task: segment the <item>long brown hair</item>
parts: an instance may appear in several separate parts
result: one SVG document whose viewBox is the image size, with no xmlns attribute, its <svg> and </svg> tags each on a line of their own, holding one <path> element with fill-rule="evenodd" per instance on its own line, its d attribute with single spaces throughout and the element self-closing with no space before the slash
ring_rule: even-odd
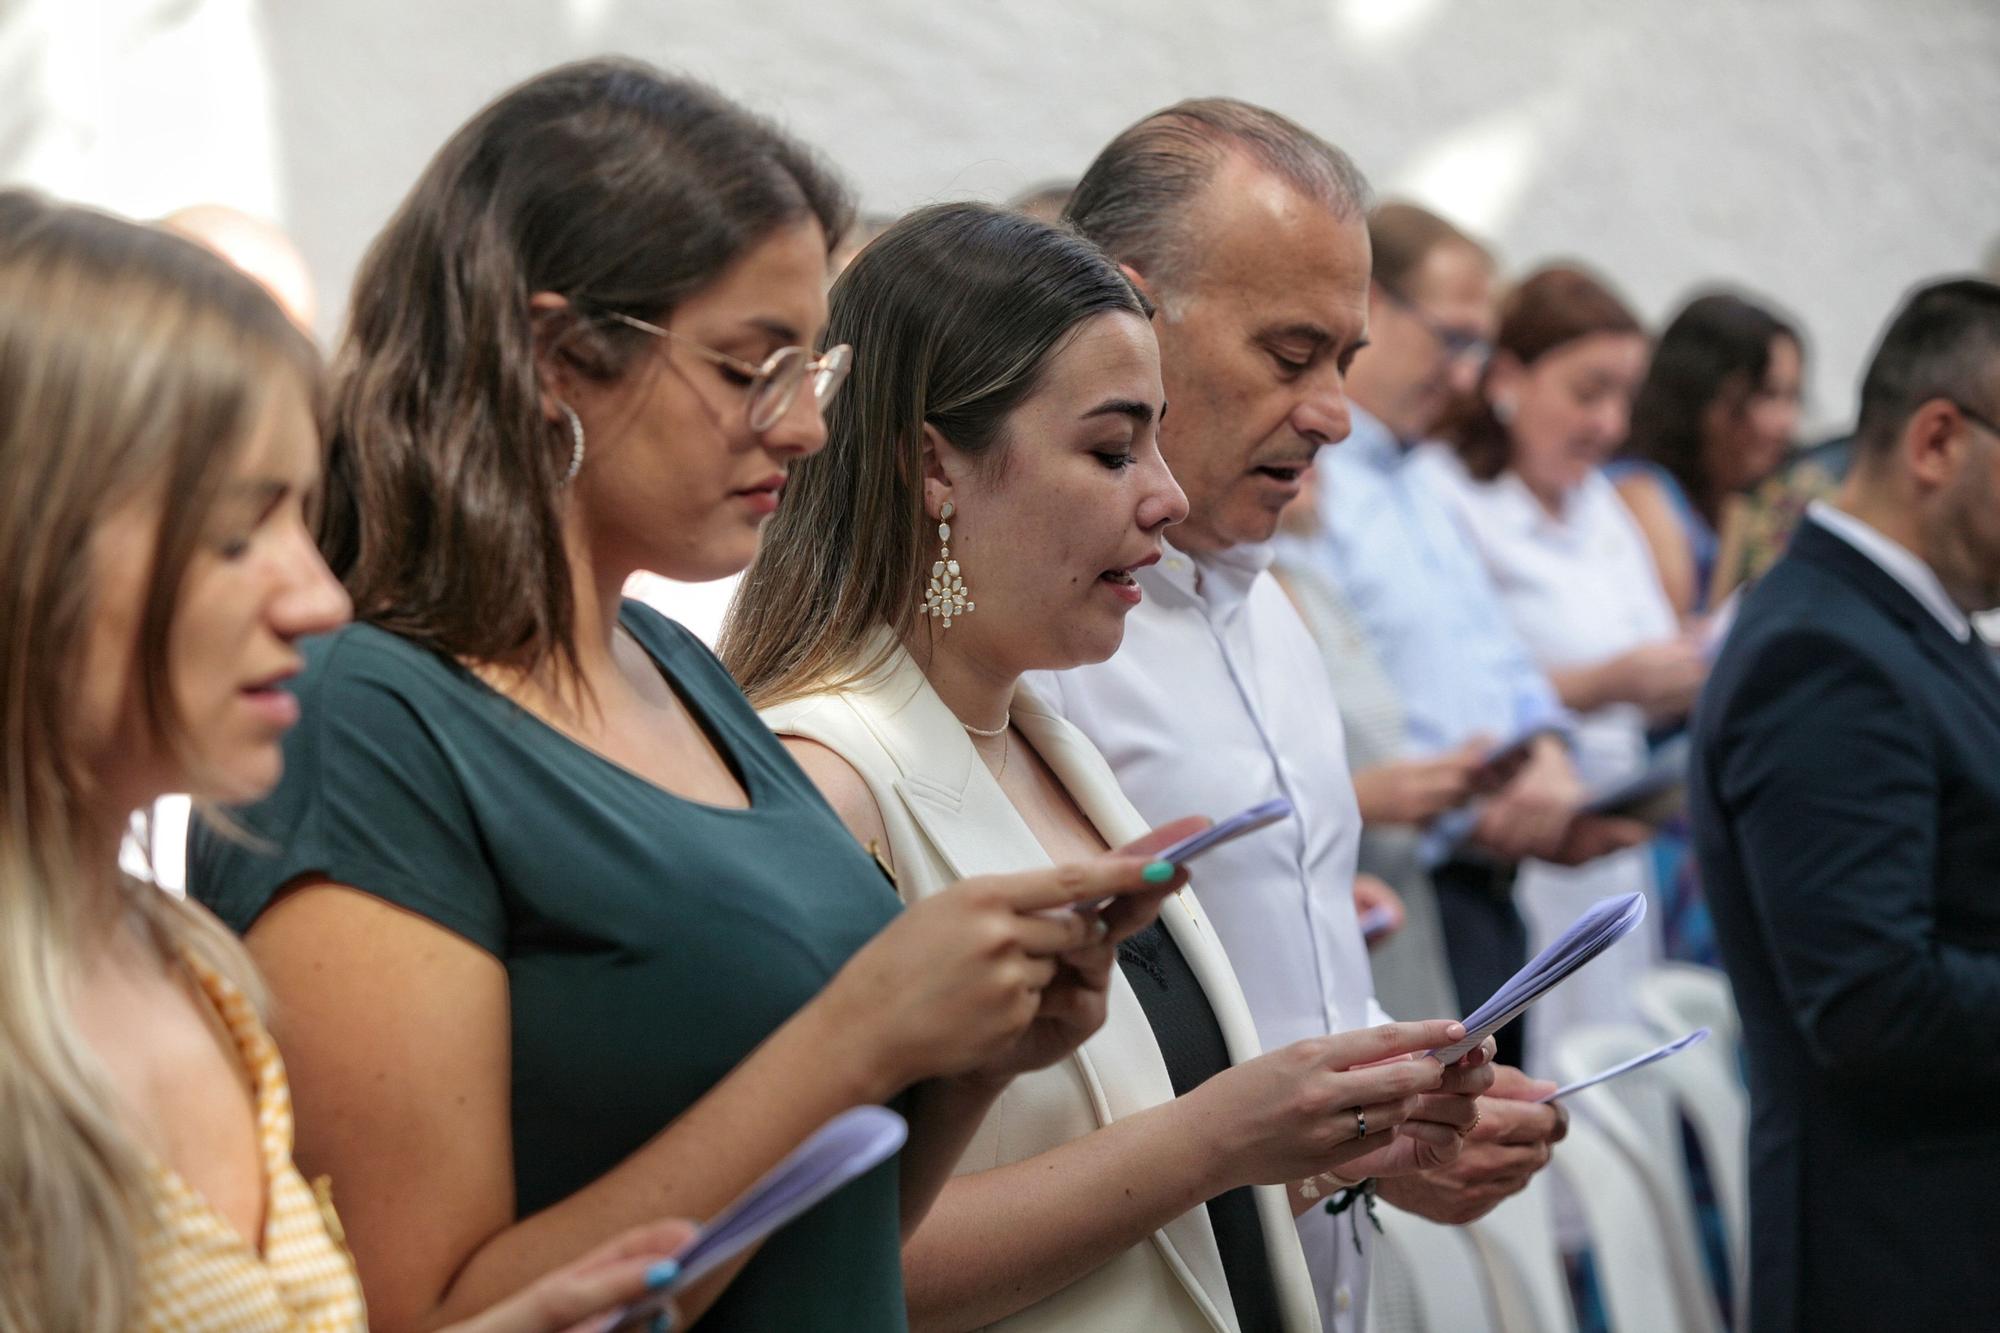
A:
<svg viewBox="0 0 2000 1333">
<path fill-rule="evenodd" d="M 1512 355 L 1524 368 L 1568 343 L 1597 334 L 1642 334 L 1643 326 L 1625 303 L 1603 282 L 1579 266 L 1551 265 L 1534 272 L 1514 287 L 1502 301 L 1495 351 Z M 1440 433 L 1456 449 L 1470 476 L 1488 482 L 1506 470 L 1513 448 L 1508 430 L 1495 414 L 1483 381 L 1475 392 L 1452 411 Z"/>
<path fill-rule="evenodd" d="M 567 431 L 544 420 L 537 347 L 551 347 L 581 376 L 615 380 L 649 336 L 607 318 L 618 313 L 657 323 L 775 229 L 811 217 L 835 240 L 845 232 L 850 207 L 839 184 L 804 147 L 707 86 L 628 60 L 596 60 L 558 68 L 520 84 L 481 111 L 442 147 L 368 254 L 355 279 L 350 330 L 338 356 L 322 549 L 354 600 L 356 616 L 445 655 L 532 671 L 550 659 L 573 668 L 571 574 L 564 544 L 561 498 L 572 447 Z M 536 321 L 528 303 L 540 291 L 567 298 L 563 316 Z"/>
<path fill-rule="evenodd" d="M 1632 406 L 1630 435 L 1619 456 L 1653 462 L 1675 477 L 1693 506 L 1713 524 L 1720 521 L 1724 497 L 1711 477 L 1707 423 L 1711 408 L 1720 401 L 1732 412 L 1741 412 L 1766 379 L 1774 340 L 1787 338 L 1803 353 L 1803 345 L 1796 328 L 1762 304 L 1735 294 L 1717 292 L 1696 297 L 1675 316 L 1662 334 Z"/>
<path fill-rule="evenodd" d="M 760 707 L 864 677 L 882 662 L 861 660 L 867 641 L 885 627 L 899 642 L 911 631 L 930 560 L 932 526 L 921 503 L 923 431 L 928 423 L 962 452 L 1003 463 L 1005 419 L 1033 390 L 1050 355 L 1081 322 L 1099 313 L 1121 311 L 1149 319 L 1151 307 L 1102 251 L 1078 234 L 1011 211 L 962 202 L 918 210 L 888 229 L 857 257 L 833 287 L 827 344 L 848 343 L 858 349 L 854 374 L 827 414 L 828 445 L 818 454 L 793 466 L 779 513 L 766 525 L 758 555 L 736 595 L 720 645 L 722 658 L 750 699 Z"/>
<path fill-rule="evenodd" d="M 94 212 L 0 192 L 0 507 L 0 881 L 0 1330 L 129 1328 L 136 1283 L 136 1236 L 151 1204 L 143 1160 L 105 1075 L 69 1013 L 84 971 L 87 931 L 102 927 L 100 881 L 110 855 L 101 816 L 109 798 L 85 759 L 74 706 L 94 605 L 93 536 L 112 513 L 157 496 L 160 518 L 129 675 L 152 746 L 187 763 L 192 751 L 174 707 L 167 647 L 183 579 L 207 531 L 211 502 L 279 394 L 300 393 L 311 406 L 319 376 L 315 351 L 260 287 L 190 241 Z M 128 907 L 150 922 L 164 951 L 194 952 L 255 996 L 253 973 L 239 943 L 207 913 L 129 880 L 119 886 Z"/>
</svg>

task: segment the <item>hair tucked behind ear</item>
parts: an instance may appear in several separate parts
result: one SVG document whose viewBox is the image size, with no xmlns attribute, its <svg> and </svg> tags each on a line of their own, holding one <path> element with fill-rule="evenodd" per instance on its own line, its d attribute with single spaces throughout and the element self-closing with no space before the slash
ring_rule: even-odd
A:
<svg viewBox="0 0 2000 1333">
<path fill-rule="evenodd" d="M 0 863 L 0 1330 L 120 1331 L 131 1326 L 137 1233 L 150 1222 L 145 1163 L 104 1075 L 69 1011 L 85 975 L 85 939 L 108 906 L 103 882 L 115 874 L 116 830 L 106 833 L 106 795 L 93 780 L 74 717 L 76 685 L 93 613 L 92 537 L 109 515 L 130 502 L 164 497 L 130 677 L 152 740 L 164 753 L 189 755 L 171 700 L 167 647 L 179 590 L 227 471 L 281 394 L 299 393 L 312 408 L 318 368 L 312 348 L 259 287 L 189 241 L 100 214 L 0 192 L 0 496 Z M 255 996 L 254 976 L 239 943 L 203 910 L 126 881 L 122 906 L 150 920 L 164 951 L 195 953 Z"/>
<path fill-rule="evenodd" d="M 833 287 L 826 345 L 849 343 L 857 349 L 854 373 L 827 413 L 828 443 L 820 453 L 793 466 L 778 514 L 766 526 L 760 550 L 733 603 L 721 644 L 722 659 L 754 703 L 762 706 L 859 678 L 881 664 L 860 659 L 868 640 L 885 627 L 900 640 L 913 626 L 933 529 L 921 503 L 923 431 L 930 424 L 963 453 L 978 455 L 1004 447 L 1005 418 L 1032 392 L 1051 354 L 1086 318 L 1111 311 L 1150 318 L 1147 302 L 1097 247 L 1074 232 L 1009 211 L 975 204 L 947 204 L 913 212 L 883 233 L 857 257 Z"/>
</svg>

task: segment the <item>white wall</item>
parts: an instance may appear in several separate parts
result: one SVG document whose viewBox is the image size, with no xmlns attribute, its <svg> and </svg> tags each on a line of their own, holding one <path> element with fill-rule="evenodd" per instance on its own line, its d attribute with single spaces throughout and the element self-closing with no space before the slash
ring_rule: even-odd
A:
<svg viewBox="0 0 2000 1333">
<path fill-rule="evenodd" d="M 359 251 L 449 129 L 509 82 L 563 59 L 615 49 L 695 72 L 788 124 L 844 167 L 874 212 L 963 195 L 996 197 L 1047 176 L 1076 174 L 1111 133 L 1179 96 L 1224 92 L 1268 103 L 1350 149 L 1382 190 L 1429 202 L 1490 237 L 1514 268 L 1554 255 L 1581 257 L 1608 271 L 1648 316 L 1663 316 L 1692 285 L 1721 278 L 1758 288 L 1800 316 L 1813 346 L 1811 417 L 1829 424 L 1845 416 L 1870 339 L 1901 292 L 1921 276 L 1974 267 L 2000 232 L 2000 3 L 1988 0 L 1258 0 L 1023 0 L 982 6 L 823 0 L 696 4 L 635 0 L 0 0 L 0 179 L 27 179 L 137 213 L 206 197 L 279 213 L 319 274 L 330 336 Z"/>
</svg>

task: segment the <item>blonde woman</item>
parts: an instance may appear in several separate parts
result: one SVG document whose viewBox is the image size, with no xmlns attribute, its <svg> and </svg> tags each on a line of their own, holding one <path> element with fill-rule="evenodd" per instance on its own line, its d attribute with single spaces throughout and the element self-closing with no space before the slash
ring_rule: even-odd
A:
<svg viewBox="0 0 2000 1333">
<path fill-rule="evenodd" d="M 241 946 L 211 915 L 121 875 L 117 851 L 133 812 L 170 790 L 235 801 L 262 794 L 279 774 L 279 740 L 298 708 L 285 687 L 300 636 L 339 625 L 349 608 L 307 534 L 304 504 L 319 482 L 314 351 L 257 286 L 187 240 L 13 191 L 0 195 L 0 662 L 0 1331 L 336 1332 L 364 1328 L 362 1298 L 322 1181 L 308 1184 L 291 1161 L 291 1113 L 284 1067 L 260 1017 L 260 987 Z M 461 1333 L 548 1333 L 641 1294 L 689 1227 L 667 1222 L 639 1229 L 460 1328 Z"/>
<path fill-rule="evenodd" d="M 827 451 L 800 464 L 725 628 L 724 659 L 862 844 L 876 848 L 908 900 L 924 901 L 959 875 L 1018 871 L 1093 855 L 1148 831 L 1095 748 L 1020 682 L 1023 672 L 1101 661 L 1116 650 L 1139 592 L 1130 572 L 1159 558 L 1161 535 L 1186 509 L 1156 445 L 1164 394 L 1147 304 L 1094 245 L 1029 218 L 967 203 L 914 213 L 875 240 L 834 286 L 829 339 L 867 348 L 854 384 L 830 415 Z M 984 1118 L 957 1172 L 904 1250 L 912 1326 L 919 1329 L 1317 1330 L 1320 1321 L 1293 1216 L 1363 1178 L 1450 1161 L 1492 1071 L 1386 1058 L 1441 1045 L 1457 1027 L 1443 1020 L 1327 1035 L 1263 1055 L 1234 972 L 1192 894 L 1181 892 L 1121 948 L 1102 1030 L 1066 1061 L 1015 1079 Z"/>
</svg>

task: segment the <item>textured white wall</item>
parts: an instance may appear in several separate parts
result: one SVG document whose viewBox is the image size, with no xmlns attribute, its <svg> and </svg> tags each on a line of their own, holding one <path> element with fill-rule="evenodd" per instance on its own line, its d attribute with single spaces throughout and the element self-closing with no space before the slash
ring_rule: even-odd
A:
<svg viewBox="0 0 2000 1333">
<path fill-rule="evenodd" d="M 1899 294 L 1919 277 L 1975 267 L 2000 231 L 2000 4 L 1993 0 L 1356 0 L 1025 0 L 981 6 L 826 0 L 694 4 L 639 0 L 0 0 L 0 178 L 26 179 L 140 213 L 203 197 L 279 212 L 319 274 L 330 334 L 360 250 L 448 130 L 507 83 L 560 60 L 614 49 L 689 70 L 782 120 L 844 167 L 872 212 L 957 196 L 998 197 L 1044 177 L 1077 173 L 1112 132 L 1179 96 L 1225 92 L 1273 105 L 1350 149 L 1382 190 L 1432 203 L 1490 238 L 1513 269 L 1559 254 L 1605 269 L 1648 316 L 1661 317 L 1694 285 L 1723 279 L 1759 289 L 1801 317 L 1813 347 L 1811 418 L 1829 424 L 1844 418 L 1869 341 Z"/>
</svg>

